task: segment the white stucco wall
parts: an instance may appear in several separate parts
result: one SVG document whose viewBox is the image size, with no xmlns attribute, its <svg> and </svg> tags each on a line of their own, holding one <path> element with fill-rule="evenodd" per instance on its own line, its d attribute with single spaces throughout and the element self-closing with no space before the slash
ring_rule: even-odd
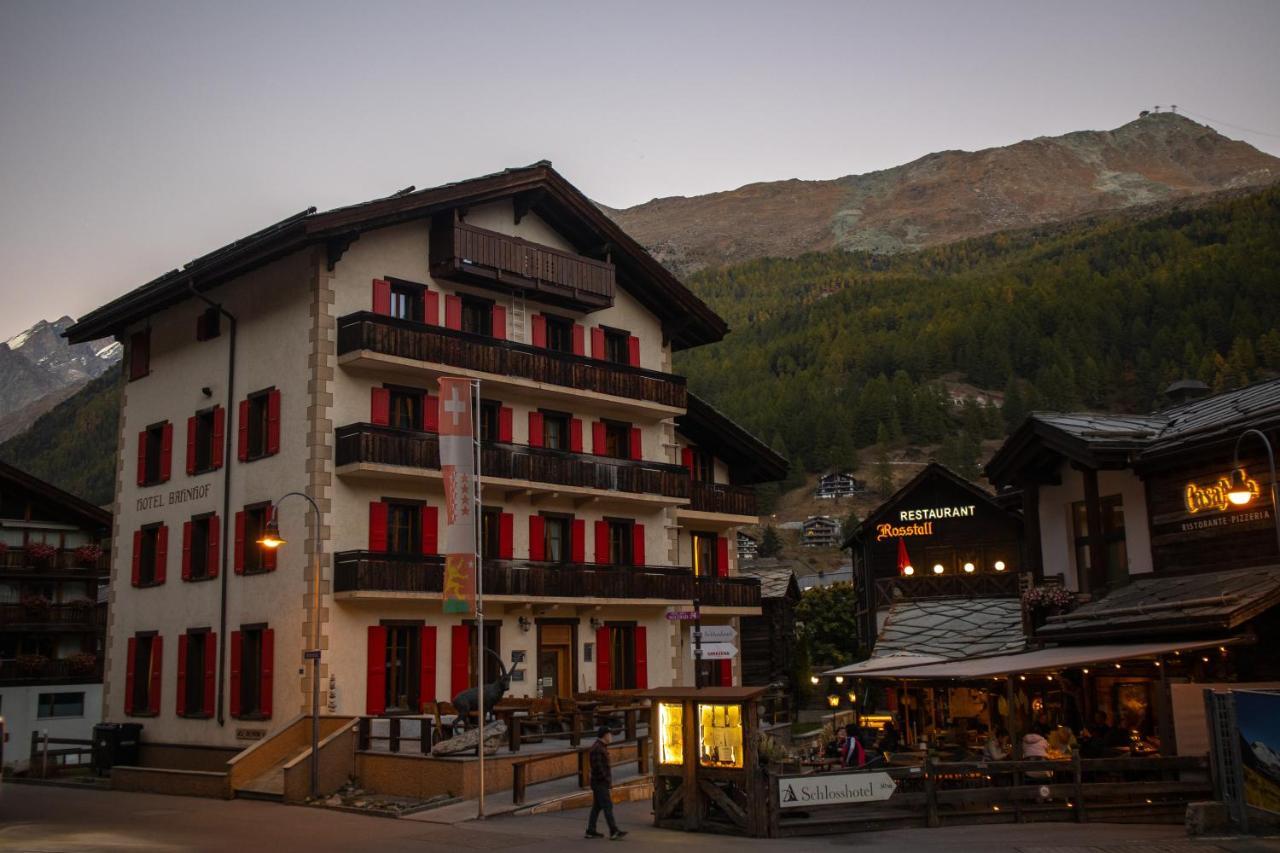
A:
<svg viewBox="0 0 1280 853">
<path fill-rule="evenodd" d="M 28 686 L 10 686 L 0 688 L 0 715 L 3 719 L 8 741 L 3 747 L 3 766 L 15 770 L 25 769 L 30 751 L 31 737 L 33 731 L 52 738 L 91 739 L 93 726 L 102 720 L 102 684 L 47 684 Z M 39 695 L 50 693 L 84 693 L 84 715 L 38 718 Z M 61 749 L 66 747 L 54 744 L 49 749 Z"/>
</svg>

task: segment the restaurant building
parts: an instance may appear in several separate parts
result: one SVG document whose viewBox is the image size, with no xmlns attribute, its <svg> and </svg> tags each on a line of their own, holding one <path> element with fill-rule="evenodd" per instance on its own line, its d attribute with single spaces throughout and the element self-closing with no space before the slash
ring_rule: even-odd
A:
<svg viewBox="0 0 1280 853">
<path fill-rule="evenodd" d="M 321 213 L 309 209 L 193 261 L 95 310 L 67 332 L 73 342 L 112 334 L 126 345 L 105 697 L 106 718 L 144 722 L 144 740 L 229 746 L 266 735 L 309 706 L 311 669 L 301 664 L 318 620 L 327 710 L 340 715 L 419 713 L 427 702 L 448 700 L 474 681 L 479 640 L 515 669 L 512 696 L 547 696 L 694 683 L 688 622 L 666 618 L 699 602 L 706 622 L 727 624 L 760 612 L 759 581 L 737 576 L 735 529 L 757 521 L 753 483 L 782 477 L 786 462 L 689 391 L 670 367 L 673 352 L 722 339 L 726 324 L 546 162 Z M 484 623 L 443 615 L 437 382 L 444 375 L 480 380 Z M 318 528 L 305 501 L 285 499 L 278 512 L 286 546 L 274 553 L 255 546 L 275 502 L 292 490 L 303 492 L 320 507 Z M 313 607 L 312 538 L 323 552 L 319 608 Z M 713 684 L 739 681 L 733 663 L 704 665 Z"/>
<path fill-rule="evenodd" d="M 105 587 L 108 575 L 110 513 L 11 466 L 0 462 L 0 713 L 8 741 L 4 750 L 4 765 L 19 768 L 27 761 L 32 732 L 46 733 L 53 738 L 89 739 L 93 725 L 101 719 L 104 630 L 106 622 Z"/>
</svg>

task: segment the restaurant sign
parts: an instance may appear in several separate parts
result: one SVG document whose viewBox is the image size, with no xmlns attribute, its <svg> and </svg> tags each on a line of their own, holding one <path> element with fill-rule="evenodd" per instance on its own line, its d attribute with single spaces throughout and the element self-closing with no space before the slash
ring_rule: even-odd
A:
<svg viewBox="0 0 1280 853">
<path fill-rule="evenodd" d="M 958 518 L 973 518 L 976 514 L 976 505 L 964 505 L 942 506 L 898 510 L 898 520 L 904 524 L 883 523 L 876 525 L 876 541 L 883 541 L 887 539 L 918 536 L 932 536 L 935 532 L 933 521 Z"/>
<path fill-rule="evenodd" d="M 1215 483 L 1203 485 L 1192 482 L 1187 483 L 1184 492 L 1185 509 L 1192 515 L 1203 512 L 1222 512 L 1230 509 L 1232 505 L 1228 497 L 1231 487 L 1229 478 L 1223 475 Z M 1244 482 L 1251 494 L 1251 500 L 1260 496 L 1260 488 L 1256 480 L 1246 477 Z"/>
<path fill-rule="evenodd" d="M 882 801 L 888 799 L 896 791 L 896 783 L 886 772 L 854 772 L 797 777 L 778 777 L 778 802 L 781 809 Z"/>
</svg>

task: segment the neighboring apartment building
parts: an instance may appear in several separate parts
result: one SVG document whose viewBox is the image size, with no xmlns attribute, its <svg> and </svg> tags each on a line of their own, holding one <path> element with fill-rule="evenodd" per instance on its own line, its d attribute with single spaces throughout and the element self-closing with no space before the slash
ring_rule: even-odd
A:
<svg viewBox="0 0 1280 853">
<path fill-rule="evenodd" d="M 830 473 L 820 476 L 815 491 L 815 497 L 821 499 L 835 499 L 857 495 L 865 492 L 865 483 L 857 479 L 850 473 Z"/>
<path fill-rule="evenodd" d="M 802 541 L 805 546 L 828 548 L 839 547 L 841 543 L 841 525 L 839 521 L 829 516 L 809 516 L 802 524 Z"/>
<path fill-rule="evenodd" d="M 759 582 L 736 576 L 735 530 L 757 521 L 752 483 L 783 477 L 786 462 L 688 391 L 671 369 L 672 352 L 721 339 L 725 323 L 546 163 L 322 213 L 310 210 L 242 239 L 101 307 L 68 331 L 72 341 L 115 334 L 128 347 L 116 507 L 116 570 L 105 692 L 107 718 L 145 717 L 144 738 L 173 743 L 234 743 L 237 737 L 259 737 L 309 705 L 310 669 L 301 666 L 312 630 L 311 538 L 318 533 L 325 561 L 320 612 L 323 687 L 336 714 L 417 713 L 428 700 L 448 700 L 474 680 L 479 637 L 506 662 L 521 660 L 512 695 L 555 695 L 694 682 L 687 622 L 665 618 L 699 600 L 706 621 L 725 623 L 760 612 Z M 444 503 L 437 432 L 438 379 L 449 374 L 481 382 L 484 625 L 441 613 L 440 506 Z M 317 532 L 301 499 L 281 504 L 280 527 L 289 544 L 274 555 L 255 546 L 275 500 L 295 489 L 315 498 L 323 515 Z M 705 665 L 712 683 L 737 682 L 732 665 Z"/>
<path fill-rule="evenodd" d="M 100 592 L 107 579 L 107 539 L 111 526 L 111 514 L 9 465 L 0 463 L 0 712 L 9 741 L 5 748 L 5 765 L 25 764 L 33 730 L 57 738 L 90 738 L 93 725 L 101 719 L 102 659 L 106 609 Z"/>
</svg>

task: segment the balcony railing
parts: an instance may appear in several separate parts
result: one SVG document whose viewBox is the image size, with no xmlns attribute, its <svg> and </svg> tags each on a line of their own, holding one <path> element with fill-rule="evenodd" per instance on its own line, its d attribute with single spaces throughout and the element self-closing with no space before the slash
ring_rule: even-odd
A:
<svg viewBox="0 0 1280 853">
<path fill-rule="evenodd" d="M 106 607 L 95 603 L 81 604 L 52 604 L 41 606 L 32 606 L 20 603 L 0 603 L 0 629 L 27 628 L 72 629 L 90 630 L 105 627 Z"/>
<path fill-rule="evenodd" d="M 483 476 L 642 494 L 655 494 L 673 498 L 689 497 L 689 476 L 684 467 L 662 463 L 612 458 L 498 442 L 485 442 L 481 451 L 481 469 Z M 437 434 L 362 423 L 340 427 L 336 431 L 336 461 L 339 466 L 361 462 L 439 470 L 440 465 Z"/>
<path fill-rule="evenodd" d="M 463 223 L 437 222 L 432 225 L 430 249 L 431 273 L 436 277 L 459 279 L 487 286 L 498 285 L 507 290 L 514 288 L 535 292 L 576 307 L 599 308 L 611 306 L 614 300 L 615 270 L 612 264 Z"/>
<path fill-rule="evenodd" d="M 366 351 L 427 363 L 440 364 L 506 377 L 525 379 L 573 389 L 644 401 L 681 409 L 687 408 L 687 392 L 684 378 L 637 367 L 539 348 L 528 345 L 367 312 L 356 312 L 338 320 L 338 355 Z"/>
<path fill-rule="evenodd" d="M 485 560 L 482 569 L 484 594 L 527 597 L 635 599 L 678 601 L 698 600 L 702 606 L 760 607 L 760 586 L 756 578 L 698 578 L 686 567 L 642 566 L 610 566 L 591 564 L 561 564 L 527 561 Z M 418 593 L 441 593 L 443 586 L 443 558 L 409 555 L 404 556 L 365 551 L 348 551 L 335 554 L 335 592 L 368 591 Z"/>
<path fill-rule="evenodd" d="M 103 662 L 99 659 L 90 667 L 75 664 L 69 660 L 51 660 L 39 667 L 23 666 L 16 660 L 8 660 L 0 661 L 0 684 L 8 686 L 25 684 L 64 683 L 88 683 L 101 682 L 103 678 Z"/>
<path fill-rule="evenodd" d="M 1004 598 L 1016 598 L 1020 595 L 1018 576 L 1015 572 L 991 573 L 929 575 L 879 579 L 875 580 L 877 607 L 892 605 L 895 601 L 920 599 L 989 597 Z"/>
<path fill-rule="evenodd" d="M 694 481 L 691 485 L 689 509 L 704 512 L 749 516 L 758 516 L 755 490 L 748 486 L 709 483 Z"/>
<path fill-rule="evenodd" d="M 12 547 L 0 552 L 0 573 L 19 574 L 54 572 L 58 573 L 77 572 L 89 577 L 109 572 L 109 554 L 104 552 L 98 560 L 87 565 L 77 557 L 75 549 L 59 549 L 51 559 L 35 559 L 22 547 Z"/>
</svg>

